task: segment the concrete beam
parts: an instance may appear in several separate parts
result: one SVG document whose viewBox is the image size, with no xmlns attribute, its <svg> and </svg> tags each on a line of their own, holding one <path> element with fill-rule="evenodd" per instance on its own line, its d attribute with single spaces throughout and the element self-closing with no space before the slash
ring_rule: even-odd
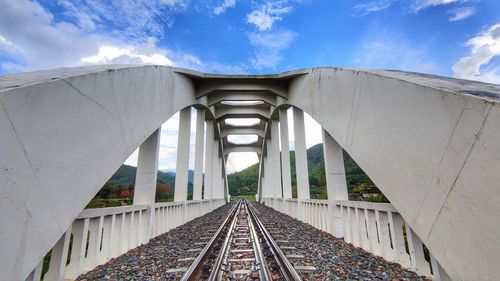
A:
<svg viewBox="0 0 500 281">
<path fill-rule="evenodd" d="M 259 127 L 230 127 L 225 129 L 221 129 L 221 137 L 223 138 L 228 136 L 229 135 L 258 135 L 259 137 L 263 137 L 266 135 L 265 134 L 264 130 Z"/>
<path fill-rule="evenodd" d="M 212 94 L 224 92 L 232 92 L 237 91 L 241 92 L 245 91 L 254 93 L 255 92 L 262 92 L 269 93 L 280 96 L 286 99 L 287 95 L 287 87 L 286 82 L 263 80 L 250 80 L 246 79 L 234 80 L 214 79 L 212 80 L 203 80 L 197 89 L 197 98 Z"/>
<path fill-rule="evenodd" d="M 231 106 L 226 106 L 222 107 L 218 106 L 215 109 L 215 117 L 218 121 L 223 120 L 227 118 L 258 118 L 266 121 L 269 117 L 269 109 L 265 107 L 239 106 L 235 107 Z"/>
<path fill-rule="evenodd" d="M 224 150 L 224 155 L 228 155 L 229 153 L 236 152 L 254 152 L 258 154 L 259 156 L 262 152 L 261 151 L 261 147 L 253 145 L 233 145 L 235 146 L 226 147 Z"/>
<path fill-rule="evenodd" d="M 221 102 L 222 101 L 261 101 L 271 105 L 276 105 L 276 97 L 273 93 L 258 91 L 253 92 L 251 91 L 224 91 L 222 92 L 215 92 L 208 96 L 207 104 L 210 106 Z"/>
</svg>

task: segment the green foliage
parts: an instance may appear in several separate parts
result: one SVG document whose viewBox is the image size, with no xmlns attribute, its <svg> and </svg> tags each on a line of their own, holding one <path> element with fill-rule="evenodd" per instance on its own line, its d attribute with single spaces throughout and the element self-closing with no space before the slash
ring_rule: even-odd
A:
<svg viewBox="0 0 500 281">
<path fill-rule="evenodd" d="M 229 193 L 231 196 L 244 195 L 249 195 L 256 194 L 257 192 L 259 166 L 260 164 L 255 164 L 241 171 L 228 175 Z"/>
<path fill-rule="evenodd" d="M 253 195 L 241 195 L 231 196 L 230 199 L 231 202 L 236 201 L 240 199 L 247 199 L 247 200 L 255 202 L 256 201 L 256 197 L 254 193 Z"/>
<path fill-rule="evenodd" d="M 126 165 L 122 165 L 108 181 L 104 185 L 96 195 L 89 203 L 86 208 L 100 208 L 121 206 L 133 204 L 132 203 L 136 172 L 136 167 Z M 155 199 L 156 202 L 169 202 L 173 201 L 173 196 L 175 188 L 175 173 L 158 171 L 157 176 L 157 187 Z M 191 182 L 188 183 L 188 199 L 192 198 L 192 192 L 193 186 Z M 190 171 L 190 176 L 192 179 L 192 171 Z"/>
<path fill-rule="evenodd" d="M 363 171 L 344 150 L 344 164 L 349 196 L 349 200 L 379 202 L 389 202 L 386 198 Z M 322 143 L 311 147 L 307 151 L 309 181 L 311 198 L 316 199 L 327 199 L 325 169 Z M 243 170 L 229 175 L 228 174 L 229 191 L 232 196 L 237 195 L 252 195 L 257 193 L 257 186 L 259 165 L 255 164 Z M 297 188 L 295 162 L 295 152 L 291 150 L 290 155 L 292 190 L 292 197 L 297 198 Z"/>
</svg>

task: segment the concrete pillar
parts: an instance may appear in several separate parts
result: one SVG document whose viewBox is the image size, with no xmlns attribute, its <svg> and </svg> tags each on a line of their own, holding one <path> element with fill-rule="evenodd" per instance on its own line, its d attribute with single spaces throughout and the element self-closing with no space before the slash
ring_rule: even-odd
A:
<svg viewBox="0 0 500 281">
<path fill-rule="evenodd" d="M 175 184 L 174 199 L 175 202 L 183 201 L 187 201 L 188 178 L 189 160 L 190 134 L 191 106 L 180 110 L 179 122 L 178 141 Z"/>
<path fill-rule="evenodd" d="M 297 108 L 293 108 L 294 125 L 295 147 L 295 157 L 297 185 L 297 193 L 298 199 L 310 199 L 308 170 L 307 155 L 305 136 L 304 117 L 303 111 Z"/>
<path fill-rule="evenodd" d="M 196 128 L 195 153 L 194 171 L 193 190 L 193 200 L 201 200 L 202 198 L 203 169 L 204 137 L 205 113 L 205 109 L 197 109 Z"/>
<path fill-rule="evenodd" d="M 256 198 L 257 201 L 261 203 L 262 203 L 262 198 L 263 198 L 262 194 L 262 190 L 263 174 L 264 173 L 263 166 L 263 160 L 264 158 L 261 154 L 259 157 L 259 167 L 258 184 Z"/>
<path fill-rule="evenodd" d="M 148 241 L 151 237 L 152 219 L 154 215 L 153 206 L 152 206 L 155 202 L 156 189 L 159 151 L 161 131 L 161 126 L 153 134 L 149 136 L 139 148 L 139 151 L 135 182 L 133 203 L 134 205 L 147 204 L 151 207 L 145 211 L 144 215 L 150 218 L 141 222 L 141 236 L 144 242 Z M 113 244 L 121 242 L 112 241 Z"/>
<path fill-rule="evenodd" d="M 213 121 L 206 121 L 206 133 L 205 156 L 205 171 L 204 186 L 204 190 L 203 199 L 212 199 L 213 179 L 213 158 L 214 152 L 213 154 L 214 140 L 214 125 Z"/>
<path fill-rule="evenodd" d="M 279 109 L 280 129 L 281 153 L 281 172 L 282 180 L 283 198 L 292 198 L 291 173 L 290 161 L 289 142 L 288 122 L 287 113 L 287 109 Z"/>
<path fill-rule="evenodd" d="M 221 181 L 221 161 L 219 155 L 219 140 L 215 140 L 213 143 L 212 154 L 213 152 L 212 165 L 212 198 L 218 199 L 222 198 L 220 197 Z"/>
<path fill-rule="evenodd" d="M 270 149 L 268 150 L 268 154 L 271 160 L 271 168 L 274 172 L 272 175 L 272 193 L 273 198 L 283 198 L 281 179 L 280 172 L 281 168 L 280 161 L 279 136 L 279 129 L 278 122 L 280 121 L 274 120 L 270 120 L 271 139 L 270 140 Z"/>
<path fill-rule="evenodd" d="M 329 214 L 331 214 L 331 218 L 329 221 L 329 230 L 331 234 L 339 238 L 343 237 L 343 221 L 339 205 L 334 203 L 334 201 L 341 201 L 348 200 L 348 195 L 343 156 L 343 151 L 341 147 L 329 133 L 322 129 L 324 158 L 325 162 L 325 171 L 327 186 L 327 190 L 329 205 Z"/>
<path fill-rule="evenodd" d="M 149 136 L 139 148 L 139 152 L 136 175 L 133 202 L 134 205 L 145 204 L 151 204 L 155 202 L 155 198 L 158 164 L 158 157 L 160 141 L 161 128 L 159 128 L 150 136 Z"/>
</svg>

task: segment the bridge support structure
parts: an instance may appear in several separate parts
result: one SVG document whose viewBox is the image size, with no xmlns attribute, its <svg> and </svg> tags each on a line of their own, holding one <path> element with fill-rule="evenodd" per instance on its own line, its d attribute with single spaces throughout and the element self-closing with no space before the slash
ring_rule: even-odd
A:
<svg viewBox="0 0 500 281">
<path fill-rule="evenodd" d="M 226 162 L 229 153 L 243 151 L 256 152 L 260 158 L 258 199 L 268 205 L 374 253 L 413 269 L 422 274 L 431 274 L 444 280 L 492 280 L 500 274 L 496 259 L 500 252 L 500 240 L 494 239 L 500 232 L 500 194 L 498 190 L 500 159 L 500 86 L 422 74 L 397 71 L 326 68 L 307 69 L 272 75 L 220 75 L 162 66 L 96 66 L 53 70 L 0 77 L 0 181 L 1 185 L 0 212 L 7 215 L 0 220 L 0 269 L 6 280 L 39 280 L 41 259 L 52 249 L 53 253 L 48 279 L 58 280 L 78 274 L 228 201 Z M 152 200 L 157 166 L 158 135 L 160 126 L 177 111 L 181 111 L 175 202 L 159 203 Z M 141 150 L 134 204 L 115 208 L 85 209 L 87 204 L 137 147 Z M 310 200 L 304 122 L 304 112 L 320 123 L 323 131 L 328 200 Z M 342 149 L 350 155 L 392 203 L 388 204 L 349 201 L 346 195 L 345 172 L 342 166 Z M 191 107 L 198 109 L 195 161 L 196 181 L 193 195 L 196 200 L 187 200 L 187 182 Z M 289 160 L 287 108 L 293 107 L 297 186 L 297 196 L 293 196 Z M 242 144 L 230 142 L 230 135 L 256 134 L 257 142 Z M 249 125 L 234 124 L 229 119 L 257 119 Z M 423 243 L 432 256 L 430 261 L 423 259 Z M 201 136 L 202 119 L 202 108 L 205 114 L 206 134 Z M 201 162 L 205 157 L 203 182 L 200 186 Z M 65 267 L 64 260 L 71 248 L 70 263 Z M 205 138 L 204 157 L 199 153 Z M 405 242 L 412 246 L 403 251 Z"/>
</svg>

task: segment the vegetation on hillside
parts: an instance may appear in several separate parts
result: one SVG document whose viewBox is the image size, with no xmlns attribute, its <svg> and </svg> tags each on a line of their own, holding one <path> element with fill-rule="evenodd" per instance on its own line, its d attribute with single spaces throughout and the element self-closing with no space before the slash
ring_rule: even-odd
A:
<svg viewBox="0 0 500 281">
<path fill-rule="evenodd" d="M 136 171 L 136 167 L 126 165 L 122 165 L 91 201 L 86 208 L 112 207 L 132 204 Z M 350 200 L 381 202 L 388 202 L 387 200 L 368 177 L 344 150 L 344 163 L 349 196 Z M 327 199 L 323 151 L 322 144 L 317 144 L 307 150 L 310 191 L 311 198 L 320 199 Z M 234 198 L 245 198 L 245 195 L 255 195 L 257 192 L 257 185 L 259 166 L 258 164 L 254 164 L 244 170 L 228 175 L 229 191 Z M 156 202 L 166 202 L 173 201 L 173 197 L 175 186 L 175 173 L 168 171 L 158 171 L 157 177 Z M 291 150 L 290 155 L 292 182 L 292 194 L 296 198 L 296 186 L 295 153 Z M 189 172 L 188 199 L 192 198 L 192 185 L 193 171 Z"/>
<path fill-rule="evenodd" d="M 87 208 L 96 208 L 122 206 L 132 204 L 136 172 L 136 167 L 127 165 L 122 165 L 108 181 L 104 185 L 87 206 Z M 166 202 L 173 201 L 173 196 L 175 188 L 175 173 L 158 171 L 157 176 L 156 198 L 155 199 L 156 202 Z M 192 183 L 189 181 L 188 188 L 188 198 L 192 198 Z"/>
<path fill-rule="evenodd" d="M 387 200 L 364 172 L 344 150 L 344 164 L 346 172 L 346 179 L 348 187 L 349 200 L 382 202 L 388 202 Z M 308 165 L 310 192 L 311 198 L 322 199 L 327 199 L 326 185 L 326 181 L 324 165 L 323 148 L 322 144 L 317 144 L 307 150 Z M 230 195 L 245 195 L 256 194 L 257 190 L 258 170 L 258 164 L 255 164 L 243 170 L 229 175 L 228 174 L 229 189 Z M 290 151 L 290 156 L 292 180 L 292 194 L 296 198 L 296 184 L 295 157 L 294 151 Z"/>
</svg>

